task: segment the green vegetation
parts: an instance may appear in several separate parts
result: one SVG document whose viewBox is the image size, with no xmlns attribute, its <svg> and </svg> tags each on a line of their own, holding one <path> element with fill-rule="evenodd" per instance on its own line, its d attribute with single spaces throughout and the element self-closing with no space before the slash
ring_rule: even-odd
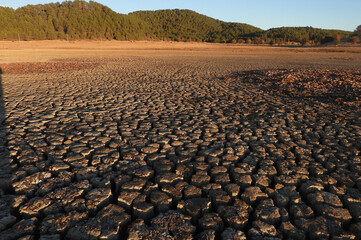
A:
<svg viewBox="0 0 361 240">
<path fill-rule="evenodd" d="M 64 39 L 68 36 L 71 39 L 97 39 L 102 38 L 111 39 L 124 40 L 128 37 L 131 39 L 139 39 L 144 36 L 145 32 L 144 22 L 131 16 L 116 13 L 109 8 L 94 2 L 77 1 L 71 2 L 67 1 L 62 3 L 56 3 L 41 5 L 30 5 L 15 10 L 8 8 L 0 8 L 0 22 L 5 24 L 0 30 L 0 38 L 13 39 L 18 39 L 18 32 L 21 39 L 27 40 L 36 39 Z"/>
<path fill-rule="evenodd" d="M 262 31 L 262 30 L 251 25 L 238 23 L 230 23 L 224 22 L 202 15 L 190 10 L 182 10 L 176 9 L 174 10 L 144 11 L 141 11 L 130 13 L 129 16 L 133 16 L 147 23 L 149 27 L 147 33 L 149 37 L 157 39 L 161 38 L 175 40 L 184 40 L 216 42 L 230 42 L 234 39 L 239 39 L 246 34 L 251 34 Z"/>
<path fill-rule="evenodd" d="M 350 42 L 354 44 L 356 44 L 360 42 L 360 38 L 357 36 L 353 36 L 352 38 L 351 36 Z"/>
<path fill-rule="evenodd" d="M 349 37 L 351 33 L 346 31 L 336 30 L 327 30 L 309 27 L 282 27 L 280 28 L 273 28 L 266 31 L 261 34 L 261 38 L 265 41 L 268 42 L 272 40 L 277 43 L 294 42 L 298 42 L 304 45 L 305 43 L 317 44 L 329 42 L 333 41 L 335 35 L 339 35 L 343 38 Z"/>
<path fill-rule="evenodd" d="M 361 42 L 360 37 L 361 39 L 361 25 L 359 25 L 353 33 L 351 39 L 350 37 L 350 42 L 353 44 L 357 44 Z"/>
<path fill-rule="evenodd" d="M 276 28 L 265 31 L 247 24 L 223 22 L 189 10 L 178 10 L 140 11 L 127 14 L 118 14 L 107 7 L 92 1 L 88 2 L 76 0 L 42 5 L 29 5 L 15 10 L 11 8 L 0 7 L 0 21 L 2 25 L 0 29 L 0 39 L 15 40 L 24 40 L 65 39 L 83 39 L 150 40 L 197 41 L 239 43 L 252 43 L 259 44 L 268 43 L 273 44 L 290 42 L 307 43 L 321 43 L 333 40 L 335 35 L 339 35 L 343 38 L 350 37 L 351 32 L 319 29 L 308 27 L 290 28 L 292 27 Z"/>
<path fill-rule="evenodd" d="M 355 35 L 361 36 L 361 25 L 359 25 L 354 32 L 354 36 Z"/>
<path fill-rule="evenodd" d="M 334 37 L 334 41 L 335 45 L 336 45 L 340 44 L 341 40 L 341 35 L 340 34 L 336 34 Z"/>
</svg>

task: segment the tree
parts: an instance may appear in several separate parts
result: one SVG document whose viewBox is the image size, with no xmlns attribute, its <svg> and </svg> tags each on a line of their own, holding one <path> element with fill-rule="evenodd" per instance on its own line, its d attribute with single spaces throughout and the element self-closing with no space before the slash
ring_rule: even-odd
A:
<svg viewBox="0 0 361 240">
<path fill-rule="evenodd" d="M 303 38 L 300 43 L 301 43 L 302 46 L 306 45 L 307 41 L 305 38 Z"/>
<path fill-rule="evenodd" d="M 258 45 L 263 43 L 263 40 L 260 38 L 255 38 L 254 43 Z"/>
<path fill-rule="evenodd" d="M 354 34 L 359 35 L 361 35 L 361 25 L 359 25 L 354 32 Z"/>
<path fill-rule="evenodd" d="M 340 34 L 342 38 L 349 38 L 352 33 L 345 31 L 320 29 L 309 27 L 289 27 L 275 28 L 264 31 L 256 27 L 246 24 L 225 22 L 205 16 L 189 10 L 178 10 L 140 11 L 127 14 L 119 14 L 104 6 L 93 1 L 76 0 L 42 5 L 30 5 L 16 9 L 0 7 L 0 39 L 16 40 L 19 32 L 23 39 L 64 39 L 68 35 L 70 39 L 105 39 L 132 40 L 145 38 L 154 40 L 163 39 L 170 39 L 182 41 L 193 40 L 191 41 L 225 42 L 229 43 L 238 39 L 250 39 L 255 40 L 257 44 L 283 41 L 302 42 L 304 38 L 309 42 L 331 42 L 336 34 Z M 361 37 L 361 24 L 355 31 Z"/>
<path fill-rule="evenodd" d="M 340 44 L 341 40 L 341 35 L 340 34 L 336 34 L 334 37 L 334 41 L 335 45 L 336 45 Z"/>
<path fill-rule="evenodd" d="M 351 43 L 356 44 L 360 42 L 360 40 L 358 36 L 354 36 L 350 39 Z"/>
</svg>

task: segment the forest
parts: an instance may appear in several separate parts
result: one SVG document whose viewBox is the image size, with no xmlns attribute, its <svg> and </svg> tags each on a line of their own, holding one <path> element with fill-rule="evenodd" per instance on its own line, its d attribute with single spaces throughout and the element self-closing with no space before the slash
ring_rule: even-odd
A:
<svg viewBox="0 0 361 240">
<path fill-rule="evenodd" d="M 308 27 L 286 27 L 269 29 L 265 31 L 252 25 L 241 23 L 224 22 L 189 10 L 173 9 L 175 10 L 139 11 L 127 14 L 120 14 L 103 5 L 92 1 L 88 2 L 79 0 L 40 5 L 30 5 L 16 9 L 0 7 L 0 39 L 7 40 L 43 40 L 62 39 L 69 40 L 86 39 L 109 40 L 158 40 L 181 41 L 196 41 L 226 43 L 251 43 L 260 44 L 264 43 L 277 44 L 292 42 L 303 44 L 318 44 L 333 41 L 334 36 L 338 35 L 342 38 L 347 38 L 351 36 L 352 32 L 337 30 L 327 30 Z"/>
</svg>

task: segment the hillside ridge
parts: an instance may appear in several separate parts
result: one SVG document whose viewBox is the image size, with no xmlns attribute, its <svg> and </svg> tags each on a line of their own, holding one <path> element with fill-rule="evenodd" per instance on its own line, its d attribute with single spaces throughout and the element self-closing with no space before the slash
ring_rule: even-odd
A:
<svg viewBox="0 0 361 240">
<path fill-rule="evenodd" d="M 73 40 L 77 39 L 142 40 L 200 41 L 227 43 L 225 42 L 271 43 L 284 42 L 288 41 L 321 43 L 330 40 L 334 35 L 339 34 L 343 37 L 349 37 L 351 32 L 336 30 L 327 30 L 308 27 L 295 27 L 273 28 L 266 31 L 254 26 L 244 23 L 227 22 L 212 18 L 189 9 L 170 9 L 151 11 L 137 11 L 126 14 L 117 13 L 108 7 L 93 1 L 88 2 L 79 0 L 57 3 L 30 5 L 16 9 L 0 7 L 0 21 L 3 25 L 0 29 L 0 39 L 13 40 L 38 40 L 67 39 Z"/>
</svg>

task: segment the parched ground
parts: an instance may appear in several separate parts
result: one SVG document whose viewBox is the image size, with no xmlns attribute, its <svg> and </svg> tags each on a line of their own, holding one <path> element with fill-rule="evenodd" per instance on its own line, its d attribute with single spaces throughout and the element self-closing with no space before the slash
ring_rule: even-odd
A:
<svg viewBox="0 0 361 240">
<path fill-rule="evenodd" d="M 41 62 L 30 61 L 29 48 L 20 54 L 26 61 L 10 61 L 14 56 L 0 56 L 2 76 L 1 109 L 0 239 L 258 239 L 361 239 L 361 70 L 358 48 L 348 51 L 312 49 L 307 52 L 303 49 L 254 48 L 230 46 L 226 49 L 218 45 L 205 47 L 176 45 L 172 50 L 161 48 L 157 42 L 152 48 L 142 46 L 134 50 L 115 49 L 99 53 L 92 49 L 74 53 L 73 49 L 66 49 L 58 56 L 49 57 L 51 50 Z M 63 58 L 73 52 L 73 58 Z"/>
</svg>

